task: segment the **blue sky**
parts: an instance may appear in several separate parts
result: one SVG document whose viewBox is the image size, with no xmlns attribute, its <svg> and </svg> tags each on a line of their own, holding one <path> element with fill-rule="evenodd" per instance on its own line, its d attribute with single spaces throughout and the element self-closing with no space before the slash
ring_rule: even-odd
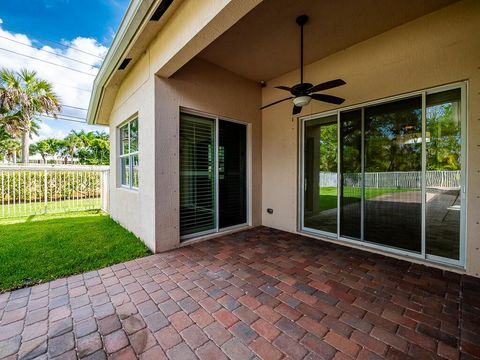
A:
<svg viewBox="0 0 480 360">
<path fill-rule="evenodd" d="M 53 83 L 55 92 L 60 96 L 62 104 L 87 109 L 93 79 L 110 44 L 128 6 L 129 0 L 1 0 L 0 13 L 0 66 L 17 70 L 22 67 L 36 70 L 39 76 Z M 61 138 L 71 130 L 108 130 L 101 127 L 93 127 L 76 122 L 48 119 L 44 119 L 40 133 L 40 138 L 51 137 Z M 77 120 L 84 119 L 87 111 L 64 106 L 63 115 L 73 117 Z M 78 70 L 73 71 L 46 63 L 51 62 Z M 82 50 L 80 51 L 61 45 L 66 44 Z M 60 57 L 56 53 L 65 57 Z"/>
</svg>

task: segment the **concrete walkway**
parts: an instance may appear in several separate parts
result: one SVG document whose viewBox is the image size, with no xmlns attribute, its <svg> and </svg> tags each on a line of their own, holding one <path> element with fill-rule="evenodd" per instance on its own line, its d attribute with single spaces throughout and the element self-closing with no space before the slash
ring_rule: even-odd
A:
<svg viewBox="0 0 480 360">
<path fill-rule="evenodd" d="M 0 358 L 117 359 L 253 359 L 379 359 L 383 358 L 408 359 L 444 358 L 449 359 L 474 359 L 480 357 L 480 280 L 326 243 L 262 227 L 95 271 L 0 295 Z"/>
</svg>

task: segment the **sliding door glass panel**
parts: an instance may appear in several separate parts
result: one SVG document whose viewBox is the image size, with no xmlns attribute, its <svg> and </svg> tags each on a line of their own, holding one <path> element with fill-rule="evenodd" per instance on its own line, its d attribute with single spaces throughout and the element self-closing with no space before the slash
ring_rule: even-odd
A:
<svg viewBox="0 0 480 360">
<path fill-rule="evenodd" d="M 426 250 L 428 254 L 459 260 L 460 245 L 461 185 L 461 122 L 460 105 L 461 93 L 460 89 L 427 95 L 426 124 L 426 145 L 427 151 L 426 184 Z"/>
<path fill-rule="evenodd" d="M 180 235 L 184 237 L 189 235 L 203 233 L 215 230 L 216 226 L 215 197 L 215 124 L 214 120 L 185 114 L 181 114 L 180 125 Z"/>
<path fill-rule="evenodd" d="M 361 161 L 362 151 L 362 129 L 361 110 L 352 110 L 354 111 L 342 112 L 340 116 L 340 236 L 357 239 L 361 239 L 361 215 L 362 181 Z"/>
<path fill-rule="evenodd" d="M 365 177 L 364 196 L 365 200 L 364 217 L 364 240 L 375 243 L 416 252 L 421 252 L 421 232 L 422 206 L 421 191 L 422 125 L 421 96 L 365 108 L 365 158 L 364 163 Z"/>
<path fill-rule="evenodd" d="M 305 122 L 304 135 L 304 227 L 331 233 L 337 233 L 337 151 L 337 131 L 338 127 L 337 122 L 337 115 L 326 117 Z"/>
<path fill-rule="evenodd" d="M 218 139 L 218 168 L 219 214 L 219 228 L 224 228 L 236 225 L 247 223 L 247 181 L 246 172 L 247 168 L 246 163 L 247 158 L 246 153 L 246 144 L 247 138 L 246 125 L 227 121 L 219 120 Z"/>
</svg>

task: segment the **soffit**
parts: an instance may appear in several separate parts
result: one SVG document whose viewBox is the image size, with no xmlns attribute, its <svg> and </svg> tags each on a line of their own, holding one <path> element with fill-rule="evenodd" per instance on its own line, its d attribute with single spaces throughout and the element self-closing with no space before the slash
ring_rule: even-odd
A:
<svg viewBox="0 0 480 360">
<path fill-rule="evenodd" d="M 457 0 L 338 0 L 334 1 L 320 0 L 265 0 L 236 24 L 200 53 L 199 57 L 254 81 L 268 80 L 299 68 L 299 29 L 295 22 L 296 15 L 306 14 L 311 18 L 305 28 L 305 58 L 304 63 L 308 64 L 325 57 L 398 26 L 446 6 Z"/>
</svg>

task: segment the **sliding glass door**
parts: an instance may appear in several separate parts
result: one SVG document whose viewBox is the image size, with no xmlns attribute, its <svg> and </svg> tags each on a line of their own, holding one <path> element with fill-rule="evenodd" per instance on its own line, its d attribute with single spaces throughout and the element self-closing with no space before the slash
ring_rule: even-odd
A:
<svg viewBox="0 0 480 360">
<path fill-rule="evenodd" d="M 246 126 L 243 124 L 219 120 L 218 127 L 218 136 L 219 140 L 218 155 L 218 183 L 219 205 L 219 227 L 220 229 L 247 223 L 247 161 L 246 147 L 247 141 Z"/>
<path fill-rule="evenodd" d="M 216 181 L 215 166 L 215 122 L 211 119 L 186 114 L 182 114 L 180 125 L 180 227 L 182 236 L 212 232 L 216 227 L 216 202 L 215 185 Z"/>
<path fill-rule="evenodd" d="M 305 161 L 304 198 L 304 226 L 308 228 L 314 229 L 329 233 L 336 233 L 337 229 L 337 141 L 338 133 L 337 118 L 335 115 L 308 122 L 305 127 L 305 140 L 304 157 Z"/>
<path fill-rule="evenodd" d="M 410 98 L 364 108 L 364 215 L 364 240 L 375 243 L 421 253 L 421 227 L 422 195 L 421 191 L 422 161 L 422 104 L 421 95 Z"/>
<path fill-rule="evenodd" d="M 361 221 L 362 211 L 362 135 L 362 110 L 354 110 L 342 113 L 340 119 L 340 192 L 340 230 L 339 235 L 345 237 L 355 239 L 361 239 L 362 225 Z"/>
<path fill-rule="evenodd" d="M 186 113 L 182 113 L 180 119 L 180 234 L 182 240 L 219 231 L 234 226 L 247 224 L 247 127 L 243 124 Z"/>
<path fill-rule="evenodd" d="M 461 223 L 462 201 L 462 149 L 461 92 L 459 88 L 448 91 L 428 94 L 426 98 L 426 172 L 427 176 L 426 191 L 426 250 L 429 255 L 460 260 L 460 234 L 462 230 Z"/>
<path fill-rule="evenodd" d="M 463 141 L 465 122 L 465 107 L 462 99 L 465 89 L 463 85 L 458 85 L 425 91 L 395 99 L 338 111 L 323 116 L 311 117 L 302 121 L 301 183 L 301 230 L 386 249 L 395 252 L 456 265 L 464 265 L 464 198 L 465 191 L 463 162 L 465 145 Z"/>
</svg>

